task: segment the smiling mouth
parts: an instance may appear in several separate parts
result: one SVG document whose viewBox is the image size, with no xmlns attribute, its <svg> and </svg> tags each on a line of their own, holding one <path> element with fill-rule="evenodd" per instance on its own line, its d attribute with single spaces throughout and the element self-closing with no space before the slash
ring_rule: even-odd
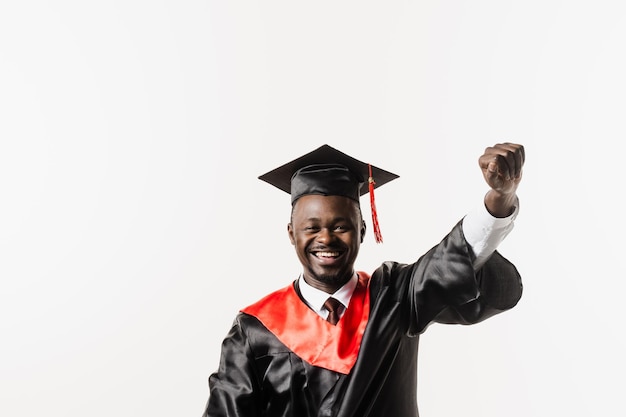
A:
<svg viewBox="0 0 626 417">
<path fill-rule="evenodd" d="M 336 251 L 320 251 L 316 252 L 312 252 L 313 255 L 318 258 L 325 259 L 334 259 L 340 256 L 341 254 L 340 252 Z"/>
</svg>

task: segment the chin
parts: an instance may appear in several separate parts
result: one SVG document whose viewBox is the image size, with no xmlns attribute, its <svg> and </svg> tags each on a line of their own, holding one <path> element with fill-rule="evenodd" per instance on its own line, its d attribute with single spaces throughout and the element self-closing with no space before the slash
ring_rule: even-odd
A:
<svg viewBox="0 0 626 417">
<path fill-rule="evenodd" d="M 336 273 L 334 274 L 313 274 L 316 280 L 322 283 L 333 286 L 342 285 L 348 280 L 351 274 L 343 273 Z M 346 279 L 346 275 L 348 275 L 347 277 Z"/>
</svg>

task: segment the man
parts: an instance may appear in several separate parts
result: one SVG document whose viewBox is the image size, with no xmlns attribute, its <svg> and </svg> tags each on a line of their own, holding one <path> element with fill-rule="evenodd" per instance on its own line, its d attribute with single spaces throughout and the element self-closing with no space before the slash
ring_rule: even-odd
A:
<svg viewBox="0 0 626 417">
<path fill-rule="evenodd" d="M 514 306 L 522 295 L 521 279 L 515 267 L 494 250 L 511 229 L 518 210 L 516 191 L 521 179 L 525 156 L 523 146 L 504 142 L 488 148 L 478 161 L 490 189 L 484 199 L 484 208 L 465 216 L 442 241 L 413 264 L 386 262 L 370 275 L 353 269 L 366 228 L 359 205 L 359 196 L 398 176 L 354 159 L 328 146 L 324 146 L 259 178 L 291 193 L 292 213 L 287 232 L 303 268 L 303 274 L 291 284 L 240 311 L 223 343 L 219 369 L 209 377 L 210 394 L 204 417 L 260 416 L 405 417 L 417 416 L 417 358 L 419 335 L 433 322 L 468 324 L 476 323 Z"/>
</svg>

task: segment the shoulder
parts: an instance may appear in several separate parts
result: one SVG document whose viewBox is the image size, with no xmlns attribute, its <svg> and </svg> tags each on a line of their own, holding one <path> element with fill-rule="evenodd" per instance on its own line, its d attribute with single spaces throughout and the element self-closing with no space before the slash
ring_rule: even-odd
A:
<svg viewBox="0 0 626 417">
<path fill-rule="evenodd" d="M 396 286 L 402 281 L 409 277 L 414 264 L 408 264 L 392 261 L 385 261 L 371 274 L 370 285 L 372 289 L 380 287 Z"/>
</svg>

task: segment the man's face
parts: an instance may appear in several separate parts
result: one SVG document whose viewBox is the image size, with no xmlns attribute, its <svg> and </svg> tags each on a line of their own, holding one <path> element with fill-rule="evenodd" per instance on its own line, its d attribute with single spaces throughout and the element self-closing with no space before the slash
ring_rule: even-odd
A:
<svg viewBox="0 0 626 417">
<path fill-rule="evenodd" d="M 362 219 L 357 202 L 345 197 L 334 196 L 307 195 L 298 199 L 293 208 L 291 222 L 288 226 L 289 237 L 304 268 L 304 277 L 307 283 L 318 289 L 331 293 L 342 286 L 352 276 L 354 264 L 365 233 L 365 224 Z"/>
</svg>

